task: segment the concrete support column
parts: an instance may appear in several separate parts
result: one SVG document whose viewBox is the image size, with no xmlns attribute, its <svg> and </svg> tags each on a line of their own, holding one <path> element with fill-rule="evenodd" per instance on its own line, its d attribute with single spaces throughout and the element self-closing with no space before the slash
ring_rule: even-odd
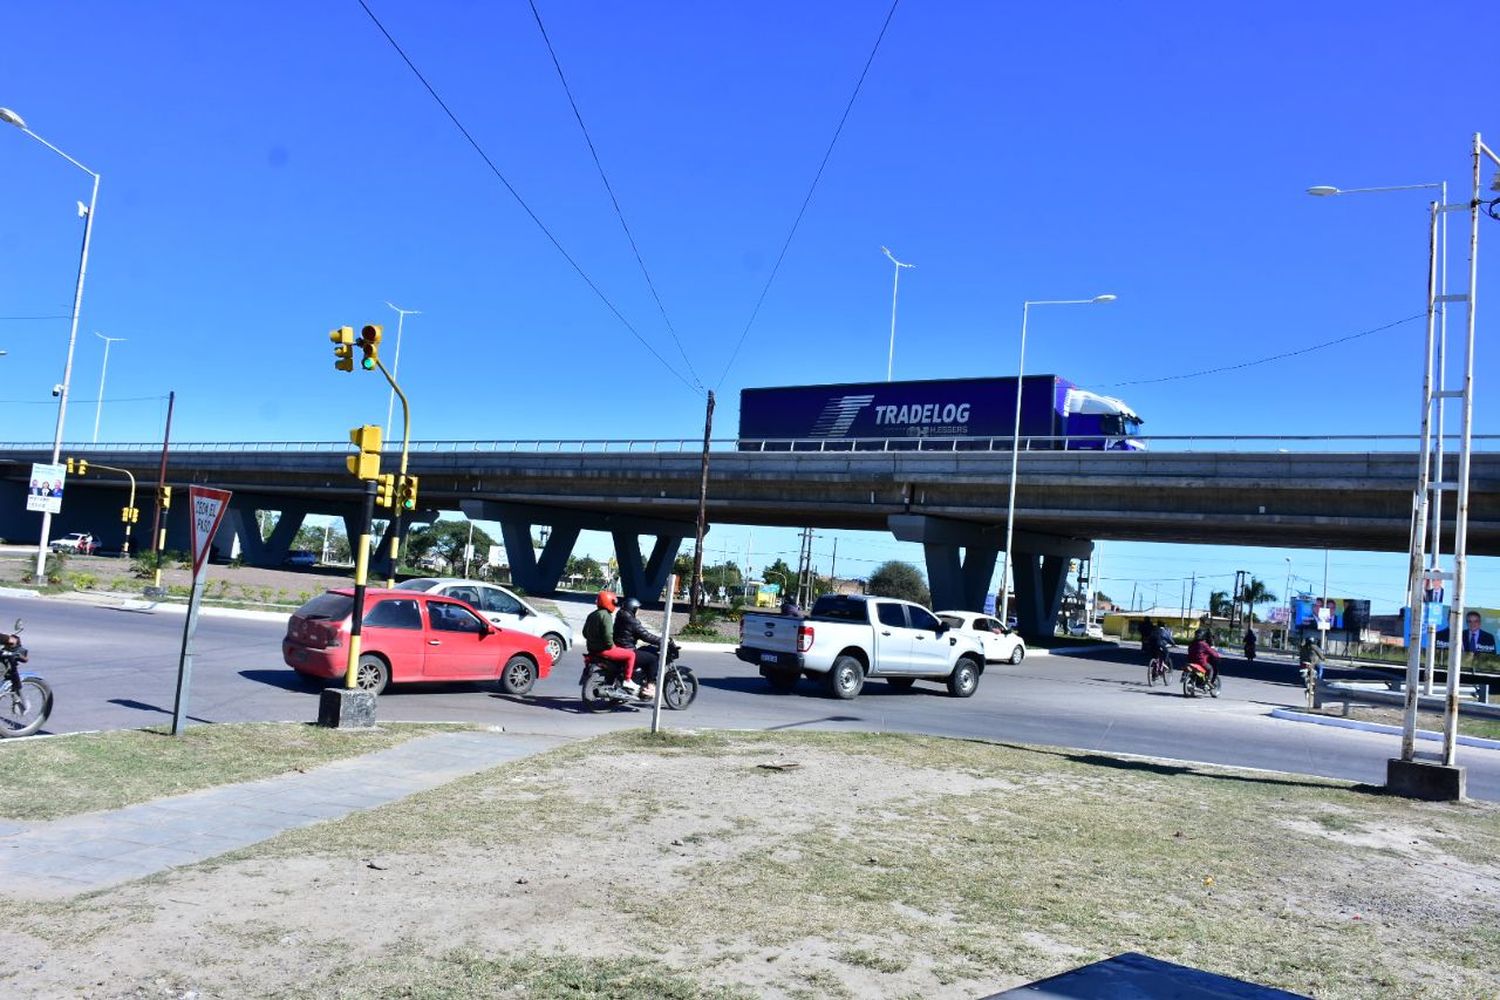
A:
<svg viewBox="0 0 1500 1000">
<path fill-rule="evenodd" d="M 957 545 L 928 542 L 924 544 L 924 553 L 933 608 L 943 610 L 967 610 L 978 611 L 983 609 L 998 558 L 999 548 L 993 545 L 974 545 L 963 547 Z"/>
<path fill-rule="evenodd" d="M 635 597 L 645 603 L 653 603 L 660 598 L 667 584 L 678 552 L 684 540 L 684 536 L 668 535 L 657 535 L 649 558 L 643 560 L 639 542 L 640 536 L 631 530 L 612 531 L 620 576 L 620 586 L 624 596 Z"/>
<path fill-rule="evenodd" d="M 1064 594 L 1067 575 L 1071 560 L 1069 556 L 1018 551 L 1013 555 L 1012 563 L 1014 574 L 1017 626 L 1022 635 L 1029 638 L 1043 638 L 1053 635 Z"/>
<path fill-rule="evenodd" d="M 510 569 L 512 582 L 529 594 L 555 594 L 580 532 L 577 527 L 553 526 L 539 558 L 532 546 L 532 521 L 507 518 L 499 520 Z"/>
</svg>

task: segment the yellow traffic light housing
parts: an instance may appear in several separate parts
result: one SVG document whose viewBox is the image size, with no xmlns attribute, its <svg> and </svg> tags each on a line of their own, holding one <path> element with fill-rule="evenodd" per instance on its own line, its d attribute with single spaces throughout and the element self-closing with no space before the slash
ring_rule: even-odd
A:
<svg viewBox="0 0 1500 1000">
<path fill-rule="evenodd" d="M 133 524 L 138 523 L 139 517 L 139 509 L 127 506 L 122 508 L 121 522 L 127 524 Z"/>
<path fill-rule="evenodd" d="M 349 430 L 350 441 L 358 448 L 360 454 L 347 456 L 346 465 L 351 474 L 362 480 L 374 480 L 378 478 L 382 443 L 381 428 L 377 425 L 365 425 Z"/>
<path fill-rule="evenodd" d="M 376 324 L 369 324 L 362 327 L 359 337 L 358 343 L 364 355 L 361 363 L 364 370 L 372 370 L 376 368 L 378 357 L 378 346 L 382 338 L 383 326 Z"/>
<path fill-rule="evenodd" d="M 66 471 L 70 474 L 85 475 L 88 470 L 88 461 L 85 459 L 76 459 L 69 457 L 66 461 Z"/>
<path fill-rule="evenodd" d="M 334 344 L 335 366 L 337 370 L 349 372 L 353 370 L 353 345 L 355 341 L 353 327 L 345 326 L 330 331 L 329 338 Z"/>
<path fill-rule="evenodd" d="M 378 476 L 375 503 L 382 507 L 392 507 L 395 501 L 396 483 L 396 478 L 394 474 L 385 473 Z"/>
<path fill-rule="evenodd" d="M 402 476 L 400 482 L 398 500 L 400 509 L 407 512 L 415 510 L 417 500 L 419 480 L 417 476 Z"/>
<path fill-rule="evenodd" d="M 163 509 L 169 509 L 171 505 L 172 493 L 172 486 L 162 486 L 159 491 L 159 506 Z"/>
</svg>

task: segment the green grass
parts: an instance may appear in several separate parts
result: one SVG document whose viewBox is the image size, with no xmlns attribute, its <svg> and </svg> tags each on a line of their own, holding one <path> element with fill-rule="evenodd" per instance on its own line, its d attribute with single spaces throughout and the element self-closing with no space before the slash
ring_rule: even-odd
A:
<svg viewBox="0 0 1500 1000">
<path fill-rule="evenodd" d="M 189 726 L 181 737 L 171 737 L 165 727 L 68 736 L 0 744 L 0 766 L 27 794 L 0 795 L 0 818 L 37 821 L 122 806 L 219 785 L 258 779 L 391 747 L 416 737 L 456 727 L 404 725 L 364 730 L 334 730 L 311 724 L 225 724 Z"/>
<path fill-rule="evenodd" d="M 1350 705 L 1347 718 L 1400 727 L 1403 722 L 1403 711 L 1396 707 Z M 1461 714 L 1458 719 L 1458 732 L 1462 735 L 1491 739 L 1500 739 L 1500 720 Z M 1418 728 L 1441 733 L 1444 726 L 1443 713 L 1422 711 L 1418 716 Z M 1342 706 L 1338 709 L 1324 709 L 1320 714 L 1343 717 Z"/>
</svg>

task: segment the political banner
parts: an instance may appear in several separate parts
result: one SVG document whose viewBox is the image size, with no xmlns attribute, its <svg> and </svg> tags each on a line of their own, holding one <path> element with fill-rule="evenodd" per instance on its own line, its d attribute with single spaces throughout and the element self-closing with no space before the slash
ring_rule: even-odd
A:
<svg viewBox="0 0 1500 1000">
<path fill-rule="evenodd" d="M 1324 598 L 1320 597 L 1293 597 L 1291 604 L 1292 626 L 1302 629 L 1324 628 L 1328 630 L 1356 634 L 1368 628 L 1371 614 L 1371 601 L 1364 599 Z"/>
<path fill-rule="evenodd" d="M 38 512 L 59 513 L 61 509 L 66 475 L 65 465 L 59 464 L 49 464 L 33 463 L 30 484 L 27 495 L 26 510 Z"/>
</svg>

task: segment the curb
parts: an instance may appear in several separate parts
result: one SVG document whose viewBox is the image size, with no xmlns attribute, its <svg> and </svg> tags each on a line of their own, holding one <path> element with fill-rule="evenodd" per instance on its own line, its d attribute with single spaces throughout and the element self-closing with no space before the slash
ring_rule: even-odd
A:
<svg viewBox="0 0 1500 1000">
<path fill-rule="evenodd" d="M 1400 727 L 1364 721 L 1313 715 L 1281 708 L 1271 710 L 1270 717 L 1290 721 L 1396 736 L 1403 734 Z M 1458 734 L 1456 742 L 1460 745 L 1484 749 L 1500 750 L 1500 740 Z M 1416 734 L 1418 739 L 1439 742 L 1443 741 L 1443 734 L 1427 730 L 1417 729 Z"/>
</svg>

